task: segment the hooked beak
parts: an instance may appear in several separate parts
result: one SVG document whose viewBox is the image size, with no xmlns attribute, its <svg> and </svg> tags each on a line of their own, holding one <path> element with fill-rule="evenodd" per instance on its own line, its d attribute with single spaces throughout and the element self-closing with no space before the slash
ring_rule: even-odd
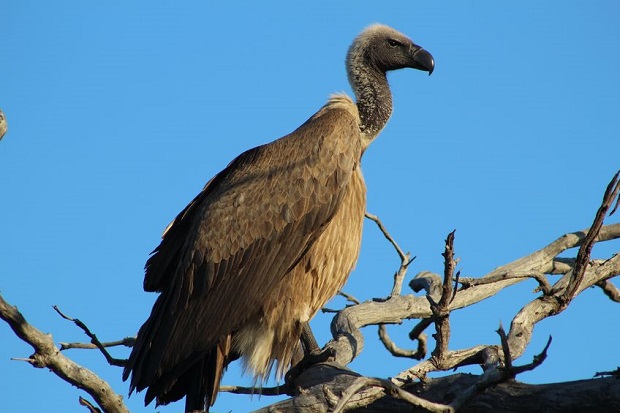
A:
<svg viewBox="0 0 620 413">
<path fill-rule="evenodd" d="M 434 60 L 432 56 L 429 52 L 422 48 L 414 45 L 412 48 L 412 68 L 429 72 L 429 75 L 431 75 L 434 69 Z"/>
</svg>

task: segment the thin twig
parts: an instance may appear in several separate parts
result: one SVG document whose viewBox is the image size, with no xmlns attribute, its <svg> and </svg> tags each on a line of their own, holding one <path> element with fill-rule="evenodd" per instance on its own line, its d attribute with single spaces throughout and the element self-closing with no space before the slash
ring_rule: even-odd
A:
<svg viewBox="0 0 620 413">
<path fill-rule="evenodd" d="M 392 290 L 389 296 L 393 296 L 401 294 L 402 289 L 402 285 L 408 269 L 409 265 L 414 261 L 416 257 L 410 258 L 409 252 L 407 253 L 404 260 L 402 261 L 398 271 L 394 275 L 394 282 Z"/>
<path fill-rule="evenodd" d="M 106 348 L 111 347 L 119 346 L 123 346 L 131 348 L 135 343 L 137 337 L 127 337 L 120 340 L 113 341 L 107 342 L 102 342 L 101 345 Z M 72 343 L 60 342 L 60 350 L 62 351 L 70 349 L 99 349 L 96 345 L 92 343 Z"/>
<path fill-rule="evenodd" d="M 56 312 L 63 318 L 74 323 L 77 326 L 84 331 L 85 334 L 91 339 L 91 343 L 95 345 L 99 349 L 106 359 L 110 365 L 124 367 L 128 361 L 124 359 L 119 359 L 113 358 L 98 339 L 95 334 L 91 332 L 89 328 L 82 322 L 76 318 L 72 318 L 66 315 L 59 309 L 57 305 L 52 306 Z"/>
<path fill-rule="evenodd" d="M 385 237 L 392 245 L 395 249 L 401 260 L 406 262 L 408 259 L 407 254 L 402 250 L 398 244 L 389 233 L 379 218 L 379 217 L 366 211 L 365 216 L 376 224 L 382 233 Z"/>
<path fill-rule="evenodd" d="M 98 408 L 94 406 L 94 405 L 84 398 L 80 396 L 79 399 L 79 404 L 83 406 L 87 407 L 90 413 L 101 413 L 101 409 Z"/>
<path fill-rule="evenodd" d="M 416 257 L 411 258 L 410 253 L 405 253 L 389 233 L 378 217 L 366 211 L 365 216 L 369 219 L 376 223 L 376 224 L 386 239 L 392 244 L 401 260 L 401 264 L 398 271 L 394 275 L 394 284 L 390 296 L 395 296 L 400 294 L 402 290 L 402 285 L 409 265 L 414 261 Z"/>
<path fill-rule="evenodd" d="M 611 376 L 615 377 L 620 378 L 620 368 L 619 366 L 616 370 L 610 371 L 596 372 L 594 376 L 595 377 L 600 377 Z"/>
<path fill-rule="evenodd" d="M 512 375 L 515 376 L 524 372 L 533 370 L 542 364 L 546 359 L 548 350 L 552 342 L 552 336 L 550 336 L 545 346 L 541 352 L 533 357 L 533 361 L 530 363 L 525 365 L 514 367 L 512 369 Z"/>
<path fill-rule="evenodd" d="M 34 358 L 27 358 L 15 357 L 11 357 L 10 360 L 15 361 L 23 361 L 33 365 L 37 362 L 36 361 Z"/>
<path fill-rule="evenodd" d="M 510 349 L 508 343 L 507 336 L 505 331 L 500 321 L 499 327 L 496 331 L 500 337 L 501 345 L 504 357 L 504 364 L 506 369 L 508 370 L 512 369 L 512 357 L 510 353 Z"/>
<path fill-rule="evenodd" d="M 220 386 L 219 392 L 224 392 L 236 394 L 241 394 L 252 395 L 256 394 L 264 396 L 272 396 L 287 395 L 287 386 L 283 385 L 279 386 L 271 387 L 254 387 L 232 386 Z"/>
<path fill-rule="evenodd" d="M 343 291 L 339 291 L 338 294 L 345 298 L 347 300 L 357 305 L 358 304 L 360 304 L 360 301 L 353 296 Z"/>
<path fill-rule="evenodd" d="M 546 295 L 550 293 L 551 287 L 544 273 L 535 271 L 530 271 L 526 272 L 504 272 L 495 274 L 491 277 L 477 278 L 462 278 L 458 281 L 461 285 L 461 291 L 476 286 L 485 285 L 509 279 L 524 278 L 532 278 L 538 282 L 539 286 L 534 292 L 542 291 Z"/>
<path fill-rule="evenodd" d="M 458 285 L 460 281 L 460 277 L 461 273 L 460 271 L 457 271 L 454 278 L 454 284 L 452 287 L 452 294 L 449 301 L 451 304 L 454 300 L 458 291 Z"/>
</svg>

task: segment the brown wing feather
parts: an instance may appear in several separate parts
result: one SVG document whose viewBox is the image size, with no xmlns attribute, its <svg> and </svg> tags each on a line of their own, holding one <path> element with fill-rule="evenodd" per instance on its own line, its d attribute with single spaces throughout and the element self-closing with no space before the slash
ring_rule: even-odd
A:
<svg viewBox="0 0 620 413">
<path fill-rule="evenodd" d="M 296 131 L 278 140 L 243 153 L 206 185 L 204 189 L 179 215 L 167 230 L 160 245 L 146 264 L 145 290 L 162 292 L 148 320 L 142 327 L 124 373 L 125 378 L 133 371 L 131 387 L 140 390 L 150 385 L 147 400 L 171 389 L 175 380 L 215 346 L 221 339 L 240 327 L 245 320 L 261 311 L 261 302 L 274 284 L 294 266 L 321 233 L 338 208 L 353 170 L 361 155 L 358 120 L 350 110 L 327 105 Z"/>
</svg>

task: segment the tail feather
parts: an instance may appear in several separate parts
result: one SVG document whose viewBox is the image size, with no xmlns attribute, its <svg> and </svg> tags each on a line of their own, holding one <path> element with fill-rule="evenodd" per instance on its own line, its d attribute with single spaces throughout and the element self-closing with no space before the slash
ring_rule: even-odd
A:
<svg viewBox="0 0 620 413">
<path fill-rule="evenodd" d="M 209 350 L 188 354 L 185 358 L 173 363 L 165 362 L 166 349 L 169 345 L 168 335 L 161 332 L 170 331 L 172 317 L 166 317 L 166 294 L 162 294 L 155 303 L 151 316 L 141 328 L 137 339 L 123 374 L 123 380 L 127 380 L 131 374 L 130 392 L 147 389 L 145 397 L 145 406 L 156 400 L 157 405 L 163 405 L 174 402 L 186 397 L 186 411 L 203 411 L 212 405 L 216 399 L 222 374 L 231 359 L 231 347 L 232 339 L 230 334 L 223 337 Z"/>
</svg>

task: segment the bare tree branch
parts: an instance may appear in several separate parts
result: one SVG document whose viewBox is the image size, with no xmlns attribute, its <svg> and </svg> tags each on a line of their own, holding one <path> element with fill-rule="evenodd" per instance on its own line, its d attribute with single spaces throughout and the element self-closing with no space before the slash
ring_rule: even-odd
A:
<svg viewBox="0 0 620 413">
<path fill-rule="evenodd" d="M 378 301 L 368 301 L 356 306 L 346 308 L 339 312 L 332 321 L 331 329 L 335 339 L 327 344 L 336 351 L 336 360 L 339 364 L 346 365 L 362 351 L 364 338 L 358 328 L 368 325 L 377 324 L 397 324 L 408 318 L 428 318 L 432 316 L 429 303 L 425 297 L 408 296 L 393 296 L 386 300 Z M 560 253 L 568 249 L 581 245 L 586 230 L 564 235 L 541 250 L 496 269 L 484 277 L 492 277 L 499 273 L 509 273 L 516 272 L 520 274 L 529 271 L 541 271 L 547 268 L 551 268 L 553 259 Z M 476 286 L 459 292 L 455 297 L 450 307 L 452 311 L 474 304 L 492 296 L 504 288 L 524 280 L 524 278 L 508 278 L 494 283 Z M 620 272 L 617 267 L 620 260 L 615 257 L 596 267 L 587 268 L 585 276 L 587 282 L 581 286 L 579 291 L 585 288 Z M 620 224 L 613 224 L 602 228 L 599 235 L 599 242 L 620 238 Z M 522 353 L 518 353 L 513 350 L 513 354 L 517 357 Z M 555 284 L 562 283 L 562 279 Z"/>
<path fill-rule="evenodd" d="M 510 353 L 510 348 L 507 340 L 507 336 L 501 322 L 497 331 L 496 331 L 500 337 L 501 347 L 502 348 L 504 365 L 506 370 L 512 370 L 512 357 Z"/>
<path fill-rule="evenodd" d="M 43 333 L 28 323 L 16 307 L 9 305 L 0 294 L 0 316 L 11 328 L 18 337 L 33 347 L 35 352 L 29 359 L 30 364 L 38 368 L 48 368 L 63 380 L 87 392 L 105 412 L 128 413 L 122 397 L 114 392 L 110 386 L 91 371 L 79 365 L 63 355 L 56 347 L 51 336 Z"/>
<path fill-rule="evenodd" d="M 389 233 L 378 217 L 366 211 L 365 216 L 369 219 L 376 223 L 382 233 L 395 249 L 401 261 L 401 264 L 394 276 L 394 283 L 392 291 L 390 295 L 392 296 L 401 294 L 402 288 L 402 284 L 408 268 L 415 258 L 416 257 L 411 258 L 410 253 L 405 253 Z"/>
<path fill-rule="evenodd" d="M 539 285 L 537 289 L 533 292 L 542 291 L 544 295 L 550 293 L 551 287 L 543 272 L 529 272 L 521 273 L 515 272 L 509 273 L 507 272 L 495 274 L 491 277 L 475 278 L 469 278 L 461 277 L 459 281 L 462 286 L 462 289 L 466 289 L 475 286 L 495 283 L 496 282 L 510 278 L 531 278 L 537 281 Z"/>
<path fill-rule="evenodd" d="M 135 343 L 137 337 L 126 337 L 119 340 L 107 342 L 100 342 L 101 346 L 105 348 L 119 346 L 123 346 L 131 348 Z M 60 350 L 62 351 L 70 349 L 99 349 L 99 347 L 92 343 L 72 343 L 60 342 Z"/>
<path fill-rule="evenodd" d="M 79 399 L 79 404 L 83 406 L 87 407 L 90 413 L 101 413 L 101 409 L 98 408 L 94 406 L 94 405 L 84 398 L 80 396 Z"/>
<path fill-rule="evenodd" d="M 336 362 L 345 366 L 362 351 L 364 340 L 360 328 L 368 325 L 379 324 L 398 324 L 407 319 L 416 318 L 429 318 L 433 316 L 428 300 L 424 297 L 409 295 L 396 295 L 384 300 L 367 301 L 344 309 L 337 313 L 331 324 L 331 332 L 335 338 L 327 344 L 336 352 Z M 501 274 L 544 272 L 553 268 L 553 261 L 557 255 L 568 249 L 580 246 L 588 229 L 568 234 L 562 236 L 540 250 L 510 263 L 497 268 L 481 278 L 492 277 Z M 451 311 L 469 306 L 492 296 L 506 287 L 523 281 L 528 278 L 519 277 L 515 278 L 508 276 L 503 279 L 490 284 L 482 284 L 458 292 L 450 306 Z M 614 257 L 598 266 L 586 268 L 585 280 L 577 292 L 619 273 L 620 259 Z M 598 242 L 606 241 L 620 238 L 620 223 L 601 227 Z M 554 287 L 562 284 L 564 277 L 556 283 Z M 516 358 L 521 355 L 511 347 Z"/>
<path fill-rule="evenodd" d="M 434 336 L 436 342 L 436 346 L 431 358 L 441 369 L 446 356 L 448 352 L 448 345 L 450 337 L 450 323 L 449 318 L 450 312 L 449 305 L 454 298 L 452 281 L 456 264 L 454 257 L 454 237 L 455 231 L 452 231 L 447 237 L 445 243 L 445 249 L 442 255 L 444 258 L 444 276 L 442 288 L 442 293 L 438 303 L 429 295 L 425 296 L 429 301 L 436 329 L 436 333 Z"/>
<path fill-rule="evenodd" d="M 617 369 L 613 371 L 601 372 L 596 372 L 594 376 L 595 377 L 610 376 L 618 378 L 620 378 L 620 367 L 617 368 Z"/>
<path fill-rule="evenodd" d="M 219 392 L 224 392 L 236 394 L 256 395 L 267 396 L 272 396 L 287 395 L 287 386 L 283 385 L 282 386 L 268 387 L 254 387 L 232 386 L 228 386 L 224 385 L 219 388 Z"/>
<path fill-rule="evenodd" d="M 429 271 L 423 271 L 419 273 L 410 281 L 409 286 L 416 293 L 422 290 L 426 291 L 427 295 L 430 295 L 433 299 L 438 300 L 441 294 L 442 288 L 442 282 L 441 277 L 437 274 L 433 273 Z"/>
<path fill-rule="evenodd" d="M 397 357 L 410 358 L 418 360 L 422 359 L 426 353 L 426 336 L 422 337 L 423 333 L 422 333 L 415 338 L 418 340 L 418 350 L 413 350 L 403 349 L 396 345 L 390 338 L 387 332 L 386 326 L 384 324 L 380 324 L 378 329 L 378 333 L 380 340 L 384 345 L 387 350 L 393 355 Z"/>
<path fill-rule="evenodd" d="M 617 195 L 620 188 L 618 184 L 618 174 L 616 174 L 609 185 L 601 206 L 596 215 L 592 229 L 588 230 L 586 235 L 583 239 L 573 270 L 567 273 L 553 285 L 550 295 L 537 298 L 528 304 L 513 318 L 508 336 L 508 340 L 512 353 L 519 355 L 524 351 L 532 336 L 534 325 L 544 318 L 558 314 L 563 311 L 574 297 L 586 288 L 595 285 L 611 276 L 620 273 L 620 256 L 617 255 L 606 261 L 599 261 L 588 266 L 589 256 L 594 242 L 602 237 L 603 230 L 602 221 L 609 205 Z"/>
<path fill-rule="evenodd" d="M 91 339 L 91 343 L 99 349 L 106 359 L 106 360 L 110 365 L 122 367 L 126 365 L 126 360 L 113 358 L 98 339 L 83 322 L 76 318 L 71 318 L 66 315 L 59 309 L 57 305 L 52 306 L 56 312 L 63 318 L 74 323 L 77 326 L 84 331 L 85 334 Z"/>
<path fill-rule="evenodd" d="M 358 300 L 353 296 L 342 291 L 338 291 L 340 292 L 338 294 L 354 304 L 360 304 L 360 301 Z"/>
<path fill-rule="evenodd" d="M 512 372 L 514 375 L 519 374 L 523 372 L 530 371 L 541 365 L 546 359 L 548 350 L 552 342 L 552 337 L 550 336 L 545 346 L 539 355 L 535 355 L 532 362 L 528 364 L 521 366 L 517 367 L 513 367 Z"/>
<path fill-rule="evenodd" d="M 348 411 L 357 408 L 365 407 L 368 403 L 368 399 L 356 400 L 353 398 L 365 387 L 375 387 L 389 395 L 403 400 L 415 407 L 419 407 L 431 413 L 450 413 L 456 411 L 449 406 L 442 404 L 434 403 L 414 395 L 404 390 L 387 380 L 368 377 L 359 377 L 344 391 L 338 403 L 333 409 L 333 413 L 338 413 Z"/>
<path fill-rule="evenodd" d="M 581 246 L 577 255 L 575 264 L 569 285 L 563 294 L 560 297 L 562 311 L 574 297 L 581 283 L 590 258 L 592 248 L 597 239 L 605 218 L 607 212 L 617 197 L 620 190 L 620 181 L 619 183 L 620 170 L 614 176 L 608 186 L 603 197 L 603 200 L 595 216 L 594 221 L 585 238 Z"/>
<path fill-rule="evenodd" d="M 603 291 L 612 301 L 616 302 L 620 302 L 620 291 L 611 281 L 607 280 L 603 280 L 595 284 L 596 286 L 600 287 Z"/>
<path fill-rule="evenodd" d="M 401 261 L 408 261 L 408 254 L 403 251 L 398 244 L 389 233 L 379 218 L 379 217 L 366 211 L 365 216 L 367 218 L 376 223 L 376 224 L 382 233 L 385 237 L 395 249 Z"/>
<path fill-rule="evenodd" d="M 613 378 L 592 379 L 569 382 L 539 385 L 530 385 L 513 380 L 499 383 L 490 387 L 483 393 L 479 393 L 472 399 L 459 408 L 459 413 L 486 413 L 507 412 L 518 413 L 541 412 L 574 412 L 605 413 L 613 411 L 620 411 L 620 405 L 618 396 L 620 392 L 620 380 Z M 424 383 L 410 383 L 405 389 L 429 400 L 437 401 L 452 397 L 457 397 L 463 394 L 474 385 L 480 382 L 480 376 L 469 374 L 453 374 L 448 376 L 432 379 Z M 397 408 L 393 408 L 393 404 L 383 403 L 383 412 L 387 411 L 398 412 Z M 379 406 L 370 405 L 363 412 L 379 413 Z M 407 410 L 417 413 L 423 410 Z"/>
</svg>

